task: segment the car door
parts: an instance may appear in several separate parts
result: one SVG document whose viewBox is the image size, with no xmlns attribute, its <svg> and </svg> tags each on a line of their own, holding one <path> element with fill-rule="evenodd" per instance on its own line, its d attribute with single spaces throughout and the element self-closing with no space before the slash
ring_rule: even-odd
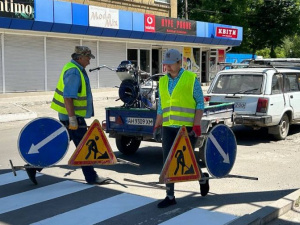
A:
<svg viewBox="0 0 300 225">
<path fill-rule="evenodd" d="M 299 105 L 300 99 L 300 92 L 299 85 L 300 73 L 295 73 L 291 74 L 287 74 L 285 75 L 284 84 L 284 91 L 286 92 L 291 108 L 292 106 L 293 112 L 294 116 L 293 114 L 295 120 L 300 120 L 300 103 Z"/>
</svg>

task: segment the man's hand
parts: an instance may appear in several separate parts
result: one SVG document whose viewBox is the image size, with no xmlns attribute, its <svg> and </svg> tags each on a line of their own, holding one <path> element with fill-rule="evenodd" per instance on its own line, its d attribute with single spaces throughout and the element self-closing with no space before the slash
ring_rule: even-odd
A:
<svg viewBox="0 0 300 225">
<path fill-rule="evenodd" d="M 189 134 L 190 136 L 194 136 L 197 137 L 201 136 L 201 126 L 199 125 L 194 125 L 192 130 Z"/>
<path fill-rule="evenodd" d="M 161 130 L 162 126 L 160 125 L 156 126 L 153 128 L 153 137 L 155 141 L 160 142 L 162 141 L 161 132 Z"/>
<path fill-rule="evenodd" d="M 73 117 L 69 117 L 69 129 L 72 130 L 77 130 L 78 128 L 78 124 L 76 116 L 71 116 Z"/>
</svg>

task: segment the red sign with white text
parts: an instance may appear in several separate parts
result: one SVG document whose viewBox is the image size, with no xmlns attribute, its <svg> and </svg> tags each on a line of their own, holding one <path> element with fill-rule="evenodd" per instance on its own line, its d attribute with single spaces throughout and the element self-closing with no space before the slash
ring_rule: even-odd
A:
<svg viewBox="0 0 300 225">
<path fill-rule="evenodd" d="M 220 37 L 233 38 L 237 38 L 238 34 L 238 29 L 231 28 L 221 27 L 217 27 L 216 30 L 216 37 Z"/>
<path fill-rule="evenodd" d="M 147 32 L 153 32 L 157 31 L 155 29 L 155 15 L 147 14 L 145 14 L 144 19 L 144 31 Z"/>
</svg>

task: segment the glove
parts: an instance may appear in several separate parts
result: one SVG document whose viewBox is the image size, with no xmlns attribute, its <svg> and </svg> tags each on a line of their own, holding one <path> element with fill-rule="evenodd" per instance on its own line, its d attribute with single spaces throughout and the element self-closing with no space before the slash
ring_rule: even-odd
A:
<svg viewBox="0 0 300 225">
<path fill-rule="evenodd" d="M 69 129 L 72 130 L 77 130 L 78 128 L 78 124 L 76 116 L 71 116 L 73 117 L 69 117 Z"/>
<path fill-rule="evenodd" d="M 199 125 L 194 125 L 192 130 L 189 134 L 192 136 L 198 137 L 201 136 L 201 126 Z"/>
<path fill-rule="evenodd" d="M 153 128 L 153 139 L 158 142 L 161 142 L 162 140 L 161 134 L 161 130 L 162 126 L 160 125 Z"/>
</svg>

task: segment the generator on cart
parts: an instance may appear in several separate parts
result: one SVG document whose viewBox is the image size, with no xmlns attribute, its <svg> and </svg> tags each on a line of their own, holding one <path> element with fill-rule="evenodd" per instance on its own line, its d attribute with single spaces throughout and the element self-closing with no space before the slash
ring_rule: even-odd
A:
<svg viewBox="0 0 300 225">
<path fill-rule="evenodd" d="M 129 61 L 122 61 L 116 70 L 105 66 L 101 66 L 89 71 L 98 70 L 102 68 L 107 68 L 113 71 L 115 71 L 121 81 L 119 89 L 119 98 L 124 104 L 119 107 L 106 107 L 106 119 L 103 123 L 105 129 L 109 136 L 116 139 L 116 143 L 118 150 L 124 154 L 129 155 L 134 154 L 139 148 L 141 141 L 147 141 L 156 142 L 153 138 L 153 126 L 154 128 L 157 113 L 158 99 L 158 90 L 159 78 L 164 74 L 159 74 L 151 75 L 137 68 Z M 216 103 L 210 102 L 205 108 L 201 123 L 202 135 L 199 139 L 197 146 L 200 150 L 199 158 L 205 161 L 204 156 L 203 147 L 209 131 L 215 124 L 222 124 L 231 125 L 234 108 L 233 103 Z"/>
</svg>

